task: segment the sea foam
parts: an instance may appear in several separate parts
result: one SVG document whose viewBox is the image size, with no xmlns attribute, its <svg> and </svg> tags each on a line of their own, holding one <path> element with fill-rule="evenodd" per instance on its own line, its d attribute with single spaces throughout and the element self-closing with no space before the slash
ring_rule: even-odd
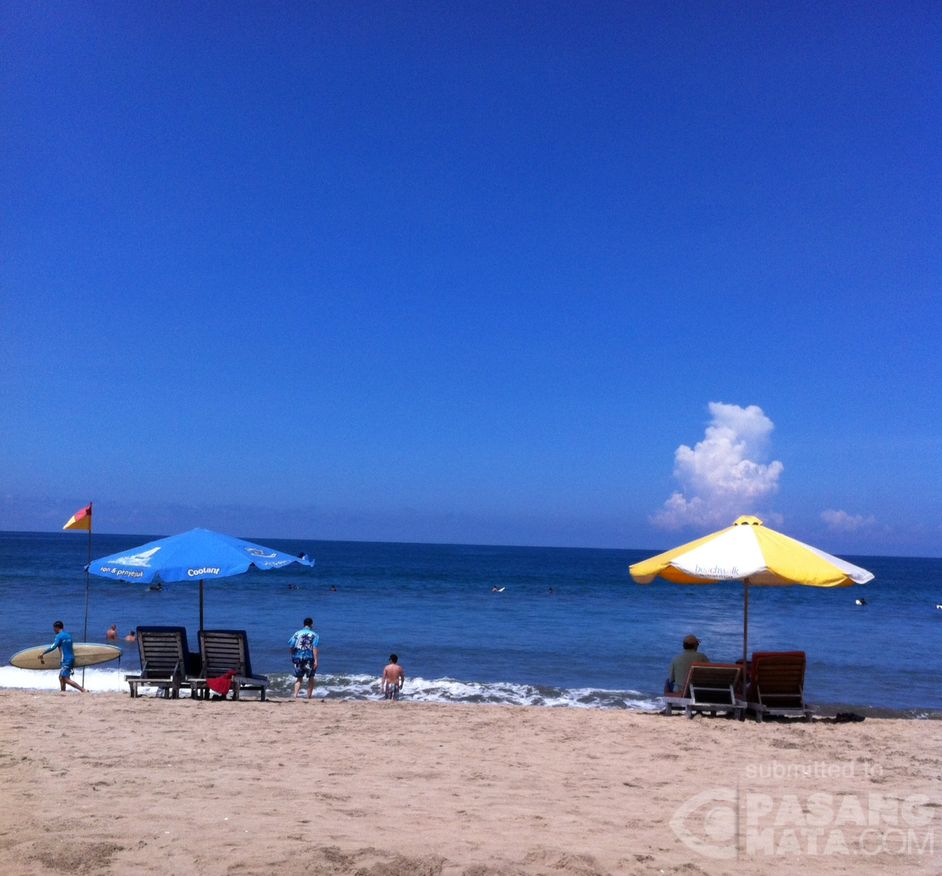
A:
<svg viewBox="0 0 942 876">
<path fill-rule="evenodd" d="M 401 699 L 421 702 L 513 705 L 655 711 L 662 709 L 662 704 L 634 690 L 622 691 L 581 688 L 570 689 L 503 682 L 478 682 L 446 678 L 428 679 L 417 677 L 407 680 Z M 376 676 L 335 674 L 318 677 L 315 698 L 356 701 L 382 699 L 381 683 Z M 25 670 L 8 665 L 0 666 L 0 689 L 55 690 L 59 688 L 58 676 L 54 670 L 41 671 Z M 91 692 L 128 692 L 124 669 L 85 668 L 84 686 Z M 290 695 L 294 679 L 288 674 L 272 675 L 270 693 L 274 697 Z M 82 669 L 77 669 L 73 677 L 82 684 Z M 157 691 L 144 689 L 144 695 Z"/>
<path fill-rule="evenodd" d="M 608 709 L 628 709 L 640 711 L 660 711 L 664 704 L 635 690 L 620 691 L 589 688 L 576 688 L 570 689 L 505 682 L 481 682 L 461 680 L 448 677 L 432 679 L 417 677 L 406 680 L 401 699 L 421 702 L 487 704 Z M 318 675 L 315 697 L 327 699 L 366 700 L 382 698 L 381 683 L 377 677 L 370 675 Z M 272 692 L 277 695 L 289 693 L 293 680 L 289 675 L 272 676 Z"/>
<path fill-rule="evenodd" d="M 57 670 L 26 670 L 4 664 L 0 669 L 0 688 L 32 690 L 59 690 L 59 682 Z M 106 692 L 127 691 L 128 687 L 124 679 L 125 671 L 117 669 L 106 669 L 95 667 L 89 667 L 84 670 L 84 683 L 82 679 L 83 670 L 81 668 L 74 670 L 72 678 L 91 692 Z"/>
</svg>

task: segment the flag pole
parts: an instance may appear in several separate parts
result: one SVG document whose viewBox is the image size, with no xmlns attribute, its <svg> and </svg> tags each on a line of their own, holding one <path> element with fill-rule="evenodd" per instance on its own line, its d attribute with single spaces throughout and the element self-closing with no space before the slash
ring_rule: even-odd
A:
<svg viewBox="0 0 942 876">
<path fill-rule="evenodd" d="M 89 568 L 92 557 L 92 526 L 93 522 L 92 509 L 92 501 L 88 503 L 89 514 L 89 521 L 87 545 L 87 562 L 85 568 L 85 598 L 83 632 L 83 641 L 87 641 L 88 614 L 89 602 L 89 591 L 90 587 L 89 578 Z M 82 687 L 85 687 L 85 668 L 83 665 L 82 670 Z"/>
</svg>

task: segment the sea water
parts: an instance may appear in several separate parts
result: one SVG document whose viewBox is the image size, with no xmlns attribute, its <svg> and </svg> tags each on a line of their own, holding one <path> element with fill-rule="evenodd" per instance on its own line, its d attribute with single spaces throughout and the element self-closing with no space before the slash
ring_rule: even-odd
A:
<svg viewBox="0 0 942 876">
<path fill-rule="evenodd" d="M 695 632 L 711 661 L 733 662 L 742 654 L 743 587 L 734 581 L 712 585 L 634 584 L 627 566 L 656 552 L 648 551 L 279 540 L 245 537 L 291 553 L 306 551 L 317 563 L 310 569 L 295 566 L 272 572 L 252 572 L 205 584 L 205 627 L 247 630 L 254 672 L 272 675 L 274 693 L 287 692 L 291 684 L 288 638 L 311 615 L 321 638 L 317 696 L 359 699 L 379 696 L 378 677 L 391 652 L 396 652 L 409 677 L 405 694 L 414 700 L 656 710 L 668 665 L 686 633 Z M 846 557 L 877 575 L 869 585 L 849 588 L 750 588 L 749 650 L 804 650 L 807 654 L 806 695 L 813 704 L 924 715 L 942 710 L 937 650 L 942 624 L 942 559 Z M 162 590 L 90 576 L 86 591 L 87 536 L 83 533 L 0 533 L 0 687 L 55 689 L 56 673 L 18 670 L 7 664 L 15 650 L 53 640 L 52 621 L 61 618 L 77 640 L 104 642 L 107 628 L 116 623 L 121 638 L 136 625 L 184 625 L 195 650 L 199 623 L 198 587 L 194 582 L 166 583 Z M 124 641 L 121 662 L 86 669 L 86 684 L 93 690 L 126 690 L 122 675 L 138 668 L 137 646 Z M 93 535 L 92 558 L 136 547 L 154 536 Z"/>
</svg>

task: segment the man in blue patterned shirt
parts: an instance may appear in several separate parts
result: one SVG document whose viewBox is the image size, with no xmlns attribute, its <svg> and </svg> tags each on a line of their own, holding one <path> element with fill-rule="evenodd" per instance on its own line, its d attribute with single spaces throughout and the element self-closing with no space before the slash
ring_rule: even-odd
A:
<svg viewBox="0 0 942 876">
<path fill-rule="evenodd" d="M 74 669 L 75 659 L 72 635 L 64 630 L 64 623 L 60 620 L 56 620 L 53 625 L 56 636 L 54 641 L 40 656 L 40 662 L 44 662 L 43 656 L 59 648 L 61 655 L 59 678 L 61 691 L 65 692 L 67 684 L 81 692 L 85 692 L 83 687 L 70 678 Z"/>
<path fill-rule="evenodd" d="M 304 619 L 304 626 L 292 635 L 289 642 L 294 669 L 295 684 L 293 694 L 295 698 L 299 697 L 303 679 L 308 676 L 307 693 L 308 699 L 312 699 L 315 685 L 315 676 L 318 666 L 319 648 L 319 634 L 313 630 L 313 619 L 309 617 Z"/>
</svg>

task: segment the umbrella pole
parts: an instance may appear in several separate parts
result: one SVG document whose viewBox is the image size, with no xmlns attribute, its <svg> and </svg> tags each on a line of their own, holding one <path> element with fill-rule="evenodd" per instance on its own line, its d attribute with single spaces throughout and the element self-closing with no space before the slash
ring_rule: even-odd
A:
<svg viewBox="0 0 942 876">
<path fill-rule="evenodd" d="M 204 583 L 203 579 L 200 579 L 199 584 L 199 631 L 202 632 L 204 628 Z"/>
<path fill-rule="evenodd" d="M 748 684 L 748 621 L 749 597 L 749 580 L 747 576 L 744 580 L 744 616 L 743 639 L 743 691 L 745 695 Z"/>
</svg>

